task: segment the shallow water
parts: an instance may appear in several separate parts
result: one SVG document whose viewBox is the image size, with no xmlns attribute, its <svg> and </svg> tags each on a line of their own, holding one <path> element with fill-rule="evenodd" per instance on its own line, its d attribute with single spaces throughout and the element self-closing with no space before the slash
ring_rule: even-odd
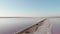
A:
<svg viewBox="0 0 60 34">
<path fill-rule="evenodd" d="M 51 18 L 50 17 L 49 22 L 52 23 L 52 34 L 60 34 L 60 18 Z"/>
<path fill-rule="evenodd" d="M 16 31 L 20 31 L 27 27 L 28 27 L 40 21 L 40 19 L 43 19 L 41 18 L 0 18 L 0 34 L 12 34 L 18 32 Z M 48 18 L 48 20 L 51 24 L 52 22 L 53 27 L 52 25 L 52 31 L 51 29 L 52 34 L 60 34 L 60 18 Z"/>
<path fill-rule="evenodd" d="M 49 31 L 52 31 L 48 33 L 51 34 L 60 34 L 60 18 L 48 18 L 47 21 L 43 22 L 47 24 L 47 22 L 51 24 L 52 24 L 51 30 Z M 46 32 L 44 31 L 45 27 L 44 29 L 42 28 L 41 30 L 41 25 L 36 32 L 33 34 L 48 34 L 43 32 Z"/>
<path fill-rule="evenodd" d="M 0 34 L 12 34 L 18 32 L 16 31 L 20 31 L 23 30 L 23 29 L 28 27 L 36 23 L 41 19 L 43 18 L 0 18 Z"/>
</svg>

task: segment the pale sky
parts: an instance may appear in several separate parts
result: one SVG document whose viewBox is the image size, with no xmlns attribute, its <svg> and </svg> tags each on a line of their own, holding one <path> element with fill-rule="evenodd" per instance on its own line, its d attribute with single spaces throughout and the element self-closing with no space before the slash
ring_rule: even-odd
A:
<svg viewBox="0 0 60 34">
<path fill-rule="evenodd" d="M 15 16 L 18 17 L 36 17 L 49 16 L 60 16 L 60 0 L 0 0 L 0 17 L 4 16 L 5 18 L 5 16 L 8 17 L 8 16 L 11 17 Z"/>
</svg>

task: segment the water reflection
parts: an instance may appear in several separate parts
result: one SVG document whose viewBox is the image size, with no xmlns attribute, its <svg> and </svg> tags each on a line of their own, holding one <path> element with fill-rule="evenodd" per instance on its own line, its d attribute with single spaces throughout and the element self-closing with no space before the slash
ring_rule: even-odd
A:
<svg viewBox="0 0 60 34">
<path fill-rule="evenodd" d="M 0 34 L 12 34 L 25 28 L 30 26 L 31 25 L 32 25 L 39 21 L 41 18 L 0 18 Z M 49 22 L 53 24 L 52 29 L 52 34 L 60 34 L 60 18 L 49 18 L 49 20 L 48 18 Z"/>
<path fill-rule="evenodd" d="M 0 34 L 12 34 L 25 28 L 28 27 L 36 22 L 37 22 L 42 18 L 0 18 Z"/>
<path fill-rule="evenodd" d="M 51 21 L 49 22 L 53 24 L 52 29 L 52 34 L 60 34 L 60 18 L 50 18 L 49 21 Z"/>
</svg>

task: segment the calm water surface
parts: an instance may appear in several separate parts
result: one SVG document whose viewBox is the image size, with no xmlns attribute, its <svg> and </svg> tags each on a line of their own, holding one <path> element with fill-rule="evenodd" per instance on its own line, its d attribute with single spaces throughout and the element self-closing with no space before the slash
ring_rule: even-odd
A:
<svg viewBox="0 0 60 34">
<path fill-rule="evenodd" d="M 50 24 L 51 22 L 53 26 L 52 27 L 52 34 L 60 34 L 60 18 L 50 18 L 49 20 Z"/>
<path fill-rule="evenodd" d="M 41 21 L 39 20 L 43 18 L 0 18 L 0 34 L 12 34 L 17 32 L 18 31 L 24 30 L 23 29 L 28 27 L 38 22 L 39 21 Z"/>
<path fill-rule="evenodd" d="M 20 31 L 27 27 L 28 27 L 40 21 L 40 19 L 43 19 L 41 18 L 0 18 L 0 34 L 12 34 L 18 31 Z M 49 22 L 53 24 L 52 29 L 52 34 L 60 34 L 60 18 L 49 18 L 49 20 L 48 18 Z"/>
</svg>

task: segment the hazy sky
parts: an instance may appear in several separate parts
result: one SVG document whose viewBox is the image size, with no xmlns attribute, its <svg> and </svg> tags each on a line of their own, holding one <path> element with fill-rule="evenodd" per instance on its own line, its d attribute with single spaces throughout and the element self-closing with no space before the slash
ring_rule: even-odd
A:
<svg viewBox="0 0 60 34">
<path fill-rule="evenodd" d="M 35 17 L 48 16 L 60 16 L 60 0 L 0 0 L 0 16 L 13 16 L 26 17 Z"/>
</svg>

